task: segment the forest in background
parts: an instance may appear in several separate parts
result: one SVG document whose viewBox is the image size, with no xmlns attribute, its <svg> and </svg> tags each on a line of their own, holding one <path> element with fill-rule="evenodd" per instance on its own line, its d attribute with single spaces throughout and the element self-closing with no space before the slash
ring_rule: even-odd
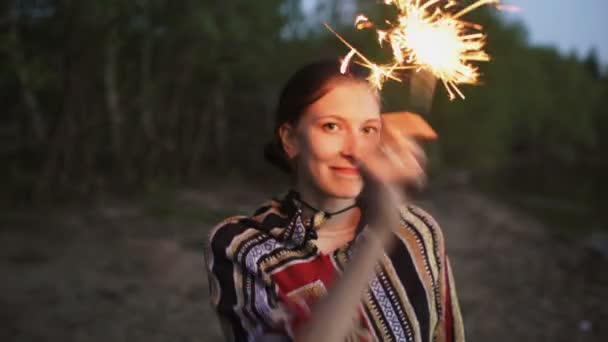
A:
<svg viewBox="0 0 608 342">
<path fill-rule="evenodd" d="M 371 17 L 384 15 L 384 7 L 371 0 L 324 0 L 313 10 L 304 11 L 300 0 L 233 1 L 103 0 L 9 0 L 0 5 L 0 159 L 0 197 L 12 204 L 27 204 L 38 201 L 63 200 L 102 192 L 137 193 L 161 184 L 171 186 L 193 185 L 214 174 L 266 178 L 271 169 L 262 160 L 262 146 L 271 138 L 275 103 L 282 83 L 299 65 L 320 58 L 337 58 L 349 51 L 320 24 L 323 19 L 369 56 L 380 58 L 383 54 L 370 34 L 352 28 L 354 14 L 362 10 Z M 504 21 L 496 11 L 483 8 L 468 17 L 483 24 L 488 35 L 488 51 L 494 60 L 481 66 L 483 86 L 463 87 L 467 100 L 449 101 L 445 90 L 438 86 L 429 120 L 442 138 L 430 149 L 436 169 L 496 170 L 524 166 L 528 169 L 550 165 L 552 170 L 588 168 L 608 170 L 608 159 L 601 153 L 608 149 L 608 114 L 608 71 L 592 50 L 586 56 L 563 55 L 553 48 L 531 46 L 524 26 Z M 408 109 L 407 88 L 393 83 L 382 91 L 386 111 Z"/>
<path fill-rule="evenodd" d="M 367 55 L 379 61 L 386 60 L 371 31 L 356 31 L 352 24 L 356 13 L 363 12 L 376 22 L 389 14 L 379 0 L 0 0 L 0 268 L 5 275 L 0 287 L 0 341 L 222 341 L 216 314 L 208 302 L 203 246 L 208 233 L 220 220 L 233 215 L 250 213 L 287 178 L 263 161 L 262 147 L 271 137 L 277 96 L 285 80 L 301 65 L 316 59 L 343 57 L 349 50 L 322 26 L 323 19 Z M 608 192 L 606 152 L 608 145 L 608 69 L 593 51 L 583 54 L 561 54 L 553 48 L 533 46 L 523 25 L 505 20 L 493 9 L 479 9 L 467 17 L 486 26 L 491 63 L 480 64 L 482 85 L 461 87 L 467 100 L 449 101 L 445 90 L 438 85 L 432 109 L 426 116 L 441 138 L 426 148 L 430 156 L 431 178 L 429 190 L 413 199 L 443 226 L 469 341 L 608 341 L 608 272 Z M 413 109 L 407 80 L 387 83 L 382 94 L 385 111 Z M 531 216 L 512 203 L 533 211 Z"/>
</svg>

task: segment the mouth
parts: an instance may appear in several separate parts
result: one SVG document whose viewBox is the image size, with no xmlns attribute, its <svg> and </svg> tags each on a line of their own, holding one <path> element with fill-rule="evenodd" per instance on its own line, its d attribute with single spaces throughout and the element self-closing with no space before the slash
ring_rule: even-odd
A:
<svg viewBox="0 0 608 342">
<path fill-rule="evenodd" d="M 332 170 L 336 173 L 340 175 L 347 176 L 358 176 L 361 174 L 360 173 L 358 169 L 353 167 L 331 167 Z"/>
</svg>

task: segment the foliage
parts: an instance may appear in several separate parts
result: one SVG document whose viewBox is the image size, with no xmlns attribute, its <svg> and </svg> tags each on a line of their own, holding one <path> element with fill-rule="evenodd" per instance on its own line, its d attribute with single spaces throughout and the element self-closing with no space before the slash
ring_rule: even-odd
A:
<svg viewBox="0 0 608 342">
<path fill-rule="evenodd" d="M 151 183 L 190 183 L 212 172 L 226 173 L 236 169 L 263 174 L 268 171 L 261 158 L 262 145 L 270 139 L 273 123 L 273 109 L 280 86 L 296 67 L 315 58 L 341 56 L 348 50 L 334 37 L 321 28 L 321 16 L 369 55 L 378 59 L 383 53 L 369 34 L 353 31 L 349 19 L 339 15 L 341 1 L 331 0 L 318 9 L 322 14 L 303 13 L 300 0 L 236 1 L 102 0 L 12 0 L 0 8 L 0 59 L 0 98 L 3 114 L 0 118 L 0 148 L 5 168 L 0 172 L 1 186 L 12 199 L 56 198 L 62 194 L 141 190 Z M 607 131 L 608 77 L 593 52 L 582 59 L 560 55 L 554 49 L 533 47 L 527 42 L 525 29 L 519 24 L 507 24 L 488 11 L 477 11 L 475 20 L 484 23 L 489 35 L 489 51 L 495 60 L 482 67 L 484 86 L 464 88 L 467 100 L 450 102 L 439 86 L 430 120 L 441 136 L 437 157 L 444 164 L 475 168 L 490 168 L 519 163 L 605 163 L 600 152 L 608 146 L 608 139 L 600 133 Z M 386 110 L 408 109 L 407 88 L 393 84 L 384 91 Z M 382 6 L 370 6 L 368 1 L 356 2 L 371 16 L 382 16 Z"/>
</svg>

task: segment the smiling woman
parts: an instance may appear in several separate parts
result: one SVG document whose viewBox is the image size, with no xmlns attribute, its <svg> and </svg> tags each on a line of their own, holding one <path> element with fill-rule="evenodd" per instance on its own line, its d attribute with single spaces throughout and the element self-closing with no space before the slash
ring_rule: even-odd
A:
<svg viewBox="0 0 608 342">
<path fill-rule="evenodd" d="M 381 126 L 379 103 L 377 97 L 365 83 L 348 80 L 335 81 L 331 89 L 322 97 L 309 106 L 303 113 L 297 125 L 285 123 L 280 126 L 279 135 L 288 159 L 293 160 L 293 165 L 297 168 L 298 182 L 310 182 L 314 187 L 299 184 L 297 188 L 305 188 L 311 191 L 321 191 L 324 198 L 326 193 L 336 198 L 354 199 L 362 189 L 362 180 L 354 163 L 359 154 L 368 153 L 378 145 Z M 321 194 L 309 194 L 316 197 Z"/>
<path fill-rule="evenodd" d="M 265 150 L 267 159 L 293 175 L 293 187 L 284 198 L 272 201 L 259 209 L 250 217 L 232 217 L 219 224 L 211 232 L 207 254 L 211 301 L 218 313 L 228 340 L 245 341 L 270 339 L 299 340 L 319 327 L 312 324 L 315 317 L 354 317 L 346 337 L 350 340 L 419 341 L 462 341 L 464 336 L 457 298 L 440 228 L 430 216 L 419 208 L 401 203 L 378 203 L 373 195 L 374 184 L 385 185 L 420 181 L 423 176 L 424 154 L 411 138 L 390 127 L 381 114 L 379 94 L 367 82 L 366 70 L 353 64 L 346 73 L 341 73 L 338 61 L 325 61 L 304 66 L 289 80 L 280 97 L 277 113 L 276 136 Z M 318 300 L 337 297 L 334 289 L 345 288 L 340 275 L 347 269 L 357 269 L 356 259 L 350 257 L 362 242 L 378 235 L 381 231 L 390 231 L 394 244 L 383 256 L 355 312 L 319 312 Z M 394 212 L 399 214 L 398 226 L 383 230 L 375 225 L 379 205 L 395 206 Z"/>
</svg>

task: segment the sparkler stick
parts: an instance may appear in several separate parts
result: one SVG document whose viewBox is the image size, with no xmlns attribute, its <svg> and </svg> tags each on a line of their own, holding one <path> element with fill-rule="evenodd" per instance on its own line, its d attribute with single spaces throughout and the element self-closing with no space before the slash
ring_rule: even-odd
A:
<svg viewBox="0 0 608 342">
<path fill-rule="evenodd" d="M 425 70 L 420 70 L 412 75 L 410 81 L 410 86 L 409 90 L 410 96 L 410 101 L 409 105 L 414 113 L 417 113 L 424 116 L 430 114 L 437 82 L 437 78 L 431 73 Z"/>
</svg>

